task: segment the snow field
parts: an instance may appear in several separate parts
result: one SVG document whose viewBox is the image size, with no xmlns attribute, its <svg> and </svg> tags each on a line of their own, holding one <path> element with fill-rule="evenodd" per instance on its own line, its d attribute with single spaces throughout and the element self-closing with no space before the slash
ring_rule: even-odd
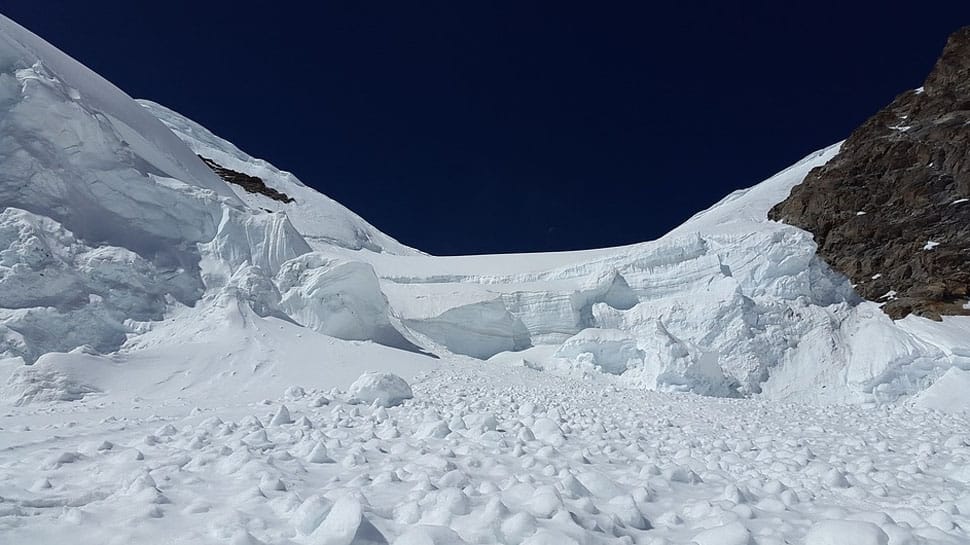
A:
<svg viewBox="0 0 970 545">
<path fill-rule="evenodd" d="M 454 361 L 412 381 L 413 398 L 397 406 L 365 405 L 348 392 L 291 386 L 275 400 L 234 405 L 226 397 L 226 409 L 173 408 L 116 414 L 95 395 L 71 404 L 19 406 L 4 413 L 0 468 L 0 534 L 11 543 L 206 543 L 381 544 L 541 543 L 736 544 L 958 544 L 970 540 L 970 436 L 966 417 L 904 407 L 871 409 L 856 405 L 822 407 L 635 391 L 617 386 L 611 377 L 578 380 L 496 363 L 488 367 Z"/>
</svg>

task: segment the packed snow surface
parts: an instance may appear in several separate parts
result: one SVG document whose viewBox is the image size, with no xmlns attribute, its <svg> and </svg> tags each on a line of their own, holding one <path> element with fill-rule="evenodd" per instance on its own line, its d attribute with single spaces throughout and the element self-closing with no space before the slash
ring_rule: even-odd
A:
<svg viewBox="0 0 970 545">
<path fill-rule="evenodd" d="M 970 317 L 948 317 L 937 323 L 914 316 L 894 322 L 817 257 L 811 234 L 766 220 L 766 213 L 812 170 L 838 154 L 838 145 L 821 150 L 750 189 L 737 191 L 656 241 L 615 248 L 545 254 L 433 257 L 403 245 L 285 171 L 252 157 L 190 120 L 153 102 L 137 101 L 15 23 L 0 16 L 0 442 L 0 543 L 462 544 L 591 545 L 601 543 L 747 545 L 850 543 L 888 545 L 970 542 L 970 438 L 967 434 L 970 377 Z M 286 204 L 227 183 L 208 169 L 198 154 L 296 199 Z"/>
</svg>

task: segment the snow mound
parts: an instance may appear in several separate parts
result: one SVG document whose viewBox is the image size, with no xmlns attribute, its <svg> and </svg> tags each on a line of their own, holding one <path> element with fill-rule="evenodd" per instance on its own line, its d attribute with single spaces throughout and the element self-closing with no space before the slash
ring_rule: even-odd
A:
<svg viewBox="0 0 970 545">
<path fill-rule="evenodd" d="M 380 372 L 368 372 L 361 375 L 348 389 L 348 394 L 353 401 L 369 404 L 376 404 L 382 407 L 390 407 L 398 405 L 413 397 L 412 391 L 408 383 L 402 378 L 392 373 Z"/>
<path fill-rule="evenodd" d="M 931 385 L 914 397 L 913 402 L 918 407 L 948 412 L 970 412 L 970 371 L 960 369 L 956 367 L 951 367 L 938 379 Z"/>
<path fill-rule="evenodd" d="M 78 401 L 89 395 L 101 393 L 101 389 L 94 384 L 110 363 L 96 356 L 80 353 L 65 354 L 51 353 L 43 356 L 30 366 L 19 365 L 13 368 L 6 381 L 0 387 L 0 399 L 17 406 L 52 401 Z"/>
<path fill-rule="evenodd" d="M 889 536 L 875 524 L 863 521 L 832 520 L 820 521 L 811 527 L 805 539 L 805 545 L 841 545 L 849 543 L 856 545 L 889 545 Z"/>
</svg>

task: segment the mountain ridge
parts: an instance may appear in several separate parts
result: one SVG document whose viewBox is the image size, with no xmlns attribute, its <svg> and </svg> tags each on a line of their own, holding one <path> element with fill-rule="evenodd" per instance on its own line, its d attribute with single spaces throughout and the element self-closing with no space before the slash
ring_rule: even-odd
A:
<svg viewBox="0 0 970 545">
<path fill-rule="evenodd" d="M 821 256 L 836 269 L 852 279 L 858 292 L 866 298 L 885 303 L 883 309 L 895 319 L 912 313 L 938 320 L 941 315 L 970 315 L 970 171 L 970 37 L 970 25 L 953 33 L 921 89 L 905 92 L 853 131 L 834 160 L 810 172 L 804 181 L 793 189 L 789 197 L 772 208 L 768 216 L 813 232 Z"/>
</svg>

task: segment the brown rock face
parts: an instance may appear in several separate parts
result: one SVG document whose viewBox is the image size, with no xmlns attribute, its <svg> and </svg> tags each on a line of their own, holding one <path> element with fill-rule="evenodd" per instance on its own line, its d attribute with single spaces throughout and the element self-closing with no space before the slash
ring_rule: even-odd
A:
<svg viewBox="0 0 970 545">
<path fill-rule="evenodd" d="M 243 187 L 248 192 L 261 194 L 275 200 L 285 203 L 290 203 L 296 200 L 283 193 L 278 191 L 266 185 L 261 178 L 232 170 L 222 166 L 209 158 L 199 155 L 200 159 L 214 172 L 221 178 L 227 182 Z"/>
<path fill-rule="evenodd" d="M 769 218 L 794 225 L 813 233 L 821 257 L 856 284 L 856 289 L 864 298 L 887 303 L 882 307 L 894 320 L 911 313 L 935 319 L 948 314 L 970 314 L 966 306 L 970 292 L 970 115 L 970 26 L 953 33 L 921 90 L 905 92 L 853 132 L 830 162 L 811 171 L 803 183 L 795 187 L 788 198 L 771 209 Z"/>
</svg>

